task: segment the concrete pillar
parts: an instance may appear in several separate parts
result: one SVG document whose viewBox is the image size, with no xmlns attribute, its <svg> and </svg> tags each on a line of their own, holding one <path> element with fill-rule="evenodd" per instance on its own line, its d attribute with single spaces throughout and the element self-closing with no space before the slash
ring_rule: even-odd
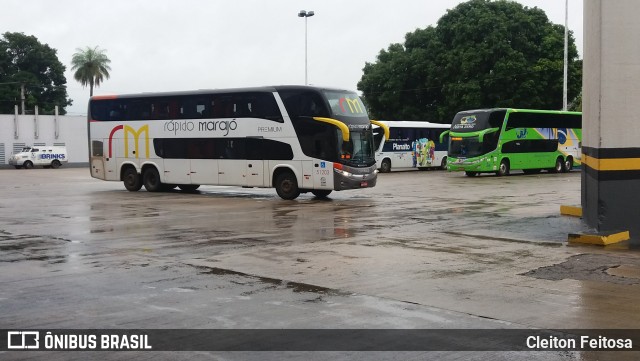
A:
<svg viewBox="0 0 640 361">
<path fill-rule="evenodd" d="M 582 199 L 583 217 L 587 225 L 599 233 L 610 233 L 629 230 L 632 242 L 640 243 L 640 41 L 638 37 L 640 33 L 640 3 L 636 0 L 584 0 L 583 124 L 583 142 Z"/>
</svg>

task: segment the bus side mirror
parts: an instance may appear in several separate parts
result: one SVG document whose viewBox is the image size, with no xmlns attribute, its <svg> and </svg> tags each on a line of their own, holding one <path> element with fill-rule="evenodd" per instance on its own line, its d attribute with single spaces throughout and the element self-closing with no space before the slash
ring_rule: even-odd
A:
<svg viewBox="0 0 640 361">
<path fill-rule="evenodd" d="M 446 136 L 451 132 L 448 130 L 446 131 L 445 131 L 440 134 L 439 141 L 441 144 L 443 141 L 445 136 Z"/>
</svg>

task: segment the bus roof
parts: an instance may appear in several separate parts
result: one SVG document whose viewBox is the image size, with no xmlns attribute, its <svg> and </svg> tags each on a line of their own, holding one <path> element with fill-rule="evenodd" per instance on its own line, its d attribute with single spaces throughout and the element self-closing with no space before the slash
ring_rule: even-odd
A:
<svg viewBox="0 0 640 361">
<path fill-rule="evenodd" d="M 225 94 L 234 93 L 257 92 L 274 92 L 288 90 L 302 90 L 306 89 L 310 90 L 325 91 L 355 92 L 350 90 L 335 88 L 298 85 L 281 85 L 279 86 L 264 86 L 256 87 L 234 88 L 206 89 L 184 91 L 162 92 L 149 92 L 137 93 L 110 95 L 99 95 L 93 96 L 90 100 L 110 99 L 133 98 L 138 98 L 172 96 L 185 96 L 205 94 Z"/>
<path fill-rule="evenodd" d="M 486 108 L 484 109 L 465 110 L 458 112 L 458 114 L 465 113 L 491 112 L 496 111 L 506 111 L 510 113 L 536 113 L 543 114 L 541 113 L 548 114 L 569 114 L 580 115 L 582 112 L 577 112 L 557 110 L 550 110 L 530 109 L 508 108 Z"/>
<path fill-rule="evenodd" d="M 403 128 L 433 128 L 444 129 L 448 129 L 452 126 L 449 124 L 436 123 L 421 121 L 390 121 L 380 120 L 380 122 L 390 127 Z"/>
</svg>

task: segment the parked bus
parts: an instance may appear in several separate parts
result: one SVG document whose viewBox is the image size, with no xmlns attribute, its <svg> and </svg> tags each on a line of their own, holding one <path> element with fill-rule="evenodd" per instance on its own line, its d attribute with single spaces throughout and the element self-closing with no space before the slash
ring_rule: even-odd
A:
<svg viewBox="0 0 640 361">
<path fill-rule="evenodd" d="M 274 187 L 282 199 L 296 199 L 300 193 L 310 192 L 317 197 L 326 197 L 334 190 L 367 188 L 375 186 L 377 178 L 372 127 L 364 106 L 356 93 L 350 91 L 304 86 L 275 86 L 237 89 L 108 96 L 94 96 L 89 101 L 88 123 L 91 175 L 99 179 L 124 182 L 126 190 L 137 192 L 143 185 L 147 191 L 154 192 L 179 188 L 184 191 L 194 191 L 201 185 L 232 185 L 250 187 Z"/>
<path fill-rule="evenodd" d="M 384 127 L 374 127 L 374 134 L 376 153 L 376 161 L 378 169 L 382 172 L 389 172 L 393 169 L 398 170 L 416 169 L 425 170 L 431 168 L 445 168 L 447 160 L 447 148 L 448 144 L 446 140 L 440 140 L 440 135 L 451 127 L 451 125 L 426 122 L 396 121 L 377 121 L 374 125 L 382 124 L 388 127 L 389 139 L 385 140 Z"/>
<path fill-rule="evenodd" d="M 500 176 L 508 175 L 511 170 L 522 170 L 527 174 L 537 173 L 544 169 L 553 172 L 567 172 L 581 163 L 581 113 L 577 112 L 515 109 L 484 109 L 460 112 L 454 117 L 449 135 L 448 167 L 449 171 L 465 171 L 467 176 L 474 176 L 484 172 L 493 172 Z"/>
</svg>

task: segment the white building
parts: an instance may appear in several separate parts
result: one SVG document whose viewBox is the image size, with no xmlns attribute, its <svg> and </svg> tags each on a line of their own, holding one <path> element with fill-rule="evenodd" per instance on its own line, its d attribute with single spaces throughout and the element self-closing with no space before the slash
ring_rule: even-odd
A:
<svg viewBox="0 0 640 361">
<path fill-rule="evenodd" d="M 69 162 L 65 167 L 74 166 L 89 166 L 89 160 L 88 151 L 87 120 L 86 116 L 34 115 L 0 114 L 0 168 L 6 168 L 10 167 L 8 163 L 9 157 L 12 153 L 20 151 L 25 146 L 66 146 L 68 152 Z"/>
</svg>

